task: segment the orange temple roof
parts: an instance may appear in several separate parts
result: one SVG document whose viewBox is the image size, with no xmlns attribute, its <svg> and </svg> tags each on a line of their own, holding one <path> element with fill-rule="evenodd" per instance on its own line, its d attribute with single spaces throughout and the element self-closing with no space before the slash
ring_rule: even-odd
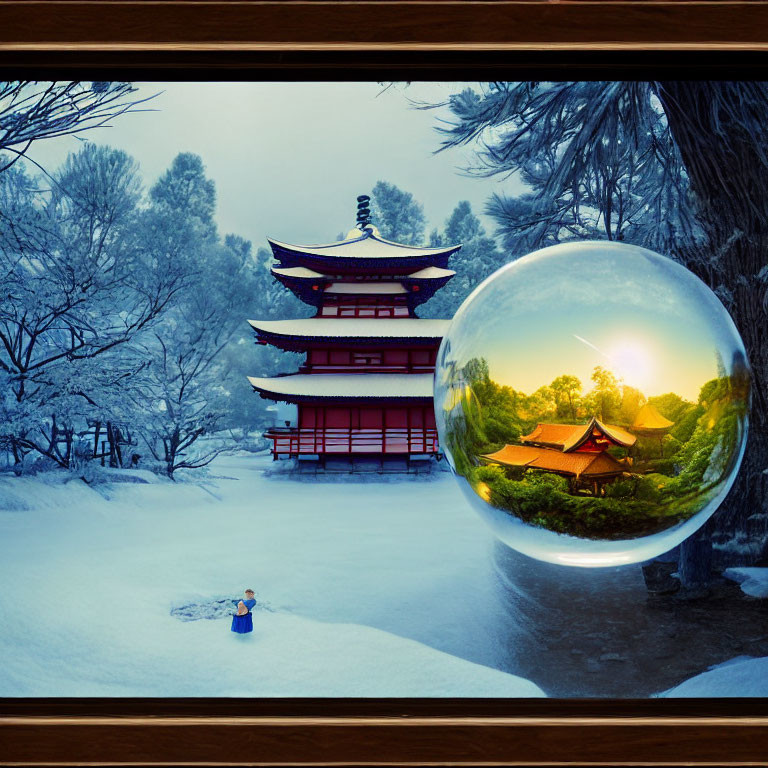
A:
<svg viewBox="0 0 768 768">
<path fill-rule="evenodd" d="M 673 422 L 660 415 L 652 404 L 645 404 L 638 413 L 633 423 L 631 428 L 640 432 L 648 431 L 651 432 L 659 432 L 666 431 L 673 426 Z"/>
<path fill-rule="evenodd" d="M 520 438 L 521 442 L 558 449 L 564 452 L 574 451 L 583 445 L 595 432 L 614 444 L 621 447 L 631 447 L 636 441 L 636 437 L 621 427 L 605 424 L 593 417 L 587 424 L 579 425 L 539 423 L 531 433 Z"/>
<path fill-rule="evenodd" d="M 587 478 L 614 477 L 626 471 L 626 467 L 612 456 L 604 452 L 596 453 L 565 453 L 554 449 L 531 446 L 507 445 L 500 450 L 482 457 L 492 462 L 506 466 L 538 469 L 576 478 Z"/>
</svg>

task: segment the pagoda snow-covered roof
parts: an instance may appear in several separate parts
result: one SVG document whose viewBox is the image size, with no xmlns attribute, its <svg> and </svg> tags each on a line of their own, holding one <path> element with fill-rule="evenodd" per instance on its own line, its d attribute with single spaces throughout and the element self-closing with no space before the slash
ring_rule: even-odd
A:
<svg viewBox="0 0 768 768">
<path fill-rule="evenodd" d="M 362 231 L 354 230 L 346 239 L 331 243 L 318 245 L 295 245 L 267 238 L 275 258 L 289 267 L 296 266 L 310 266 L 323 264 L 342 269 L 380 268 L 393 269 L 399 263 L 402 269 L 413 270 L 432 265 L 446 267 L 449 256 L 459 250 L 461 245 L 442 247 L 418 247 L 394 242 L 382 238 L 375 227 L 369 226 Z"/>
<path fill-rule="evenodd" d="M 432 257 L 426 261 L 389 259 L 375 263 L 343 258 L 330 262 L 307 255 L 289 258 L 284 262 L 292 266 L 271 266 L 271 274 L 303 301 L 312 306 L 321 306 L 325 294 L 367 296 L 380 296 L 393 295 L 408 296 L 409 305 L 413 307 L 430 299 L 439 288 L 455 275 L 455 271 L 428 264 Z M 369 278 L 362 280 L 363 275 Z"/>
<path fill-rule="evenodd" d="M 402 374 L 350 373 L 348 374 L 296 374 L 273 377 L 248 377 L 250 383 L 263 397 L 291 402 L 328 399 L 433 399 L 433 374 Z"/>
<path fill-rule="evenodd" d="M 449 278 L 456 274 L 454 270 L 431 266 L 432 267 L 426 267 L 408 275 L 407 277 L 412 280 L 437 279 Z"/>
<path fill-rule="evenodd" d="M 325 275 L 314 270 L 303 267 L 282 268 L 271 266 L 271 272 L 278 276 L 299 279 L 310 279 L 325 278 Z"/>
<path fill-rule="evenodd" d="M 268 238 L 270 245 L 281 250 L 303 254 L 322 256 L 371 259 L 408 258 L 433 255 L 448 255 L 458 250 L 460 245 L 441 247 L 419 247 L 394 242 L 381 237 L 375 228 L 370 228 L 363 231 L 357 236 L 327 244 L 303 246 L 290 244 Z"/>
<path fill-rule="evenodd" d="M 451 320 L 411 318 L 308 318 L 304 319 L 260 321 L 252 320 L 247 321 L 260 336 L 285 337 L 308 339 L 396 339 L 407 340 L 430 339 L 441 339 L 447 330 Z"/>
<path fill-rule="evenodd" d="M 329 276 L 315 270 L 304 267 L 289 267 L 285 268 L 273 266 L 270 271 L 276 276 L 287 278 L 311 280 L 322 279 L 327 279 Z M 403 275 L 403 277 L 413 281 L 440 279 L 446 279 L 455 275 L 455 271 L 438 267 L 426 267 L 409 274 Z M 375 285 L 377 281 L 369 281 L 370 285 Z"/>
</svg>

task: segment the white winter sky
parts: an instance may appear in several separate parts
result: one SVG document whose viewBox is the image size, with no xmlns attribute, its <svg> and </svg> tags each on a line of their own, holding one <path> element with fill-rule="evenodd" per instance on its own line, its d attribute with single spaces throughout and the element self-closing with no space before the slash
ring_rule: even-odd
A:
<svg viewBox="0 0 768 768">
<path fill-rule="evenodd" d="M 521 192 L 519 182 L 497 178 L 466 177 L 460 170 L 473 160 L 470 148 L 460 148 L 434 154 L 439 145 L 438 120 L 449 116 L 448 110 L 416 110 L 408 100 L 441 102 L 466 84 L 441 82 L 397 83 L 386 89 L 377 82 L 310 83 L 261 82 L 257 83 L 137 83 L 140 97 L 160 94 L 145 106 L 157 111 L 123 115 L 112 122 L 112 126 L 85 132 L 83 139 L 124 149 L 139 162 L 147 189 L 165 172 L 179 151 L 199 154 L 216 185 L 218 226 L 222 234 L 236 233 L 252 241 L 255 249 L 266 244 L 266 236 L 303 245 L 329 241 L 354 226 L 357 194 L 369 194 L 376 181 L 384 179 L 411 193 L 423 205 L 428 222 L 427 231 L 442 226 L 458 202 L 468 200 L 490 234 L 495 229 L 492 221 L 481 213 L 493 191 Z M 29 155 L 50 172 L 82 143 L 75 137 L 64 137 L 34 143 Z"/>
</svg>

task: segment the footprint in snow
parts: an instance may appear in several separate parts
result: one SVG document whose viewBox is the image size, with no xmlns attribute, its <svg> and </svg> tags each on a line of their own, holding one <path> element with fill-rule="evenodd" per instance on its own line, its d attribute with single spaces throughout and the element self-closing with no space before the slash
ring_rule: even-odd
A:
<svg viewBox="0 0 768 768">
<path fill-rule="evenodd" d="M 239 599 L 225 598 L 214 598 L 205 602 L 193 603 L 172 607 L 169 614 L 181 621 L 214 620 L 225 618 L 230 618 L 235 611 Z M 268 605 L 257 598 L 256 604 L 253 608 L 252 612 L 272 610 Z"/>
</svg>

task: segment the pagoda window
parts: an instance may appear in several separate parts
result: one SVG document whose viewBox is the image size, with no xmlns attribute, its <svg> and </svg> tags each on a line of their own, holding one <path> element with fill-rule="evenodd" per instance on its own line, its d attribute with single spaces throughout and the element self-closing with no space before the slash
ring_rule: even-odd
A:
<svg viewBox="0 0 768 768">
<path fill-rule="evenodd" d="M 382 366 L 382 353 L 375 351 L 352 351 L 352 362 L 354 365 L 369 366 Z"/>
<path fill-rule="evenodd" d="M 346 348 L 338 349 L 319 348 L 309 350 L 308 354 L 307 367 L 309 371 L 324 372 L 334 371 L 353 372 L 365 369 L 376 369 L 397 372 L 407 372 L 422 373 L 434 370 L 436 349 L 423 347 L 407 349 L 389 348 Z"/>
<path fill-rule="evenodd" d="M 407 317 L 411 315 L 406 298 L 402 296 L 364 296 L 354 297 L 348 296 L 340 297 L 327 294 L 319 311 L 319 316 L 330 317 Z"/>
</svg>

